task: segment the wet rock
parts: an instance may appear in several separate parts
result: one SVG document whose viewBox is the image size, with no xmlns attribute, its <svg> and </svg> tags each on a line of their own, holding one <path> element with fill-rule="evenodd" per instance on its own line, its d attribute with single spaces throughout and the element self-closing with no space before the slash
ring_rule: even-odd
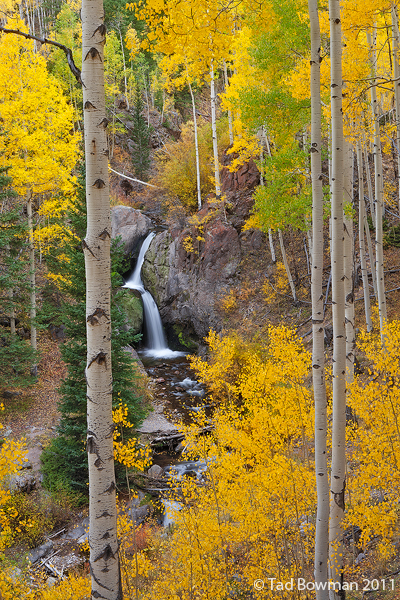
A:
<svg viewBox="0 0 400 600">
<path fill-rule="evenodd" d="M 53 541 L 49 541 L 44 544 L 34 549 L 28 553 L 28 558 L 31 564 L 35 564 L 35 563 L 49 555 L 53 550 Z"/>
<path fill-rule="evenodd" d="M 151 515 L 152 509 L 151 505 L 146 504 L 146 505 L 136 507 L 132 507 L 127 513 L 129 517 L 133 521 L 138 525 L 144 522 Z"/>
<path fill-rule="evenodd" d="M 156 478 L 160 478 L 163 473 L 163 468 L 158 465 L 152 465 L 147 472 L 147 474 L 149 477 Z"/>
<path fill-rule="evenodd" d="M 52 577 L 48 577 L 46 583 L 48 587 L 54 587 L 58 582 L 58 580 L 56 578 Z"/>
<path fill-rule="evenodd" d="M 111 218 L 112 232 L 111 236 L 113 239 L 118 236 L 121 236 L 124 246 L 125 254 L 130 255 L 140 241 L 142 239 L 147 235 L 150 230 L 152 225 L 151 220 L 140 211 L 127 206 L 116 206 L 111 208 Z"/>
</svg>

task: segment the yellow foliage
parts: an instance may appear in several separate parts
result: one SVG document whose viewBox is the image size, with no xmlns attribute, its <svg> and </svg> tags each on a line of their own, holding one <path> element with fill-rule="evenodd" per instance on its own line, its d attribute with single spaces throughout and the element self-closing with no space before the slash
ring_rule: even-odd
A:
<svg viewBox="0 0 400 600">
<path fill-rule="evenodd" d="M 270 304 L 276 301 L 282 295 L 288 293 L 289 287 L 286 270 L 284 265 L 282 262 L 278 262 L 276 266 L 276 271 L 274 280 L 273 284 L 268 278 L 265 282 L 263 286 L 263 291 L 266 302 Z"/>
<path fill-rule="evenodd" d="M 113 410 L 113 421 L 115 425 L 114 434 L 114 459 L 121 464 L 128 468 L 134 468 L 142 472 L 151 465 L 151 458 L 152 452 L 150 446 L 144 446 L 140 444 L 136 438 L 130 438 L 124 442 L 123 437 L 123 428 L 131 428 L 134 426 L 127 420 L 128 410 L 127 405 L 120 403 L 118 407 Z"/>
<path fill-rule="evenodd" d="M 237 306 L 237 302 L 236 293 L 234 290 L 230 290 L 220 301 L 220 305 L 222 309 L 225 313 L 229 313 L 233 311 Z"/>
</svg>

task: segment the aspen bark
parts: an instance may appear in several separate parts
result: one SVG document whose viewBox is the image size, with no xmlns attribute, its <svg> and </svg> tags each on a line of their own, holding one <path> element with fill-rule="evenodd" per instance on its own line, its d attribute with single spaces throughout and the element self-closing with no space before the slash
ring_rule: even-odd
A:
<svg viewBox="0 0 400 600">
<path fill-rule="evenodd" d="M 30 272 L 29 276 L 30 282 L 30 331 L 31 329 L 30 337 L 32 349 L 37 350 L 37 330 L 35 322 L 36 318 L 36 283 L 35 260 L 35 254 L 33 230 L 33 218 L 32 197 L 31 192 L 28 192 L 27 199 L 28 233 L 29 231 L 29 266 Z M 37 365 L 32 365 L 31 369 L 31 373 L 33 376 L 37 376 Z"/>
<path fill-rule="evenodd" d="M 352 217 L 346 215 L 344 218 L 344 283 L 345 305 L 346 356 L 346 386 L 350 385 L 354 378 L 354 357 L 355 347 L 354 324 L 355 313 L 354 312 L 354 279 L 353 275 L 354 255 L 353 222 Z M 352 205 L 353 176 L 353 153 L 349 143 L 345 140 L 344 147 L 344 202 Z"/>
<path fill-rule="evenodd" d="M 196 109 L 195 101 L 193 92 L 189 77 L 188 71 L 186 66 L 188 84 L 191 97 L 193 114 L 194 132 L 195 149 L 196 165 L 197 194 L 198 200 L 198 209 L 201 210 L 201 189 L 200 168 L 198 138 L 197 120 Z"/>
<path fill-rule="evenodd" d="M 113 446 L 111 343 L 110 292 L 111 288 L 110 267 L 110 239 L 111 235 L 108 170 L 108 158 L 104 85 L 104 50 L 105 37 L 104 14 L 102 0 L 84 0 L 82 4 L 82 69 L 85 145 L 87 220 L 87 231 L 84 243 L 86 278 L 87 364 L 86 368 L 88 411 L 87 445 L 89 474 L 89 519 L 90 570 L 92 579 L 92 599 L 123 600 L 119 565 L 116 520 L 116 506 Z"/>
<path fill-rule="evenodd" d="M 214 164 L 215 186 L 215 192 L 217 197 L 219 197 L 221 193 L 220 177 L 219 172 L 218 146 L 217 141 L 216 116 L 216 96 L 215 92 L 214 71 L 214 66 L 212 61 L 210 72 L 211 99 L 211 107 L 212 129 L 213 150 Z"/>
<path fill-rule="evenodd" d="M 320 59 L 320 31 L 318 9 L 318 0 L 308 0 L 311 34 L 310 86 L 311 106 L 311 143 L 310 147 L 311 159 L 312 205 L 312 259 L 311 282 L 313 343 L 312 358 L 312 367 L 315 415 L 315 469 L 317 492 L 317 507 L 314 564 L 314 577 L 316 583 L 328 582 L 329 505 L 329 488 L 327 458 L 327 404 L 325 378 L 324 334 L 324 302 L 322 285 L 323 267 L 323 195 L 321 149 L 322 145 L 321 134 Z M 316 594 L 317 600 L 327 600 L 329 596 L 328 590 L 317 588 Z"/>
<path fill-rule="evenodd" d="M 286 272 L 288 279 L 289 284 L 294 301 L 297 302 L 297 298 L 296 293 L 294 282 L 292 277 L 287 257 L 283 239 L 282 231 L 279 228 L 278 233 L 278 234 L 283 263 L 285 267 Z"/>
<path fill-rule="evenodd" d="M 379 119 L 379 108 L 377 99 L 376 84 L 374 72 L 375 70 L 374 65 L 376 64 L 375 49 L 371 34 L 367 33 L 367 41 L 370 47 L 371 67 L 372 72 L 371 97 L 371 106 L 373 115 L 374 131 L 373 151 L 374 153 L 375 178 L 375 211 L 376 215 L 375 232 L 375 264 L 377 288 L 377 294 L 379 314 L 381 337 L 382 341 L 382 332 L 387 316 L 384 277 L 383 235 L 383 227 L 382 223 L 384 194 L 383 193 L 383 175 L 382 160 L 381 143 Z"/>
<path fill-rule="evenodd" d="M 268 138 L 265 131 L 264 126 L 261 126 L 260 139 L 261 139 L 260 156 L 261 167 L 260 178 L 260 185 L 264 187 L 264 174 L 263 170 L 264 150 L 264 142 L 267 149 L 268 156 L 271 157 L 271 151 L 269 143 Z M 270 249 L 272 262 L 275 264 L 276 262 L 276 257 L 271 227 L 268 230 L 269 245 Z"/>
<path fill-rule="evenodd" d="M 393 65 L 394 87 L 395 112 L 396 120 L 396 140 L 397 162 L 398 193 L 399 199 L 399 212 L 400 210 L 400 70 L 399 61 L 400 39 L 398 22 L 397 7 L 393 2 L 391 10 L 392 20 L 392 49 Z"/>
<path fill-rule="evenodd" d="M 229 108 L 228 111 L 228 116 L 229 136 L 230 144 L 232 145 L 234 141 L 233 128 L 232 112 Z M 224 73 L 224 77 L 225 91 L 226 93 L 229 84 L 228 81 L 227 66 L 225 60 L 223 61 Z"/>
<path fill-rule="evenodd" d="M 361 143 L 358 140 L 356 149 L 357 157 L 358 172 L 359 194 L 359 246 L 361 270 L 363 286 L 365 313 L 366 323 L 368 332 L 372 331 L 371 310 L 367 266 L 366 267 L 365 244 L 365 237 L 364 230 L 367 226 L 364 195 L 364 183 L 363 164 Z"/>
<path fill-rule="evenodd" d="M 335 583 L 340 583 L 343 567 L 343 558 L 342 523 L 344 515 L 345 481 L 346 472 L 345 465 L 346 384 L 345 304 L 344 299 L 343 239 L 344 235 L 343 224 L 343 142 L 342 85 L 342 47 L 341 20 L 339 0 L 329 0 L 331 75 L 332 160 L 331 203 L 332 236 L 331 241 L 333 334 L 333 381 L 332 463 L 331 467 L 330 490 L 329 553 L 329 563 L 330 579 Z M 343 597 L 341 593 L 330 589 L 329 596 L 332 600 Z"/>
</svg>

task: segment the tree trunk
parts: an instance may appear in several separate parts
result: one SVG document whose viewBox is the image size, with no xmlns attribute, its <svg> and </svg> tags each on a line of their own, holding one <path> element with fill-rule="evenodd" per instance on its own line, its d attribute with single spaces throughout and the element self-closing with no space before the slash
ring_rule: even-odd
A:
<svg viewBox="0 0 400 600">
<path fill-rule="evenodd" d="M 376 217 L 375 230 L 376 234 L 375 241 L 375 256 L 377 292 L 381 337 L 382 335 L 383 327 L 387 317 L 384 277 L 383 235 L 383 224 L 382 226 L 384 192 L 383 187 L 384 183 L 383 178 L 382 157 L 379 118 L 379 108 L 377 98 L 375 75 L 375 66 L 376 62 L 375 49 L 371 34 L 367 33 L 367 40 L 370 50 L 372 77 L 371 88 L 371 106 L 373 115 L 374 129 L 374 141 L 373 145 L 374 149 L 375 183 L 375 209 Z"/>
<path fill-rule="evenodd" d="M 229 132 L 229 136 L 230 144 L 232 145 L 234 141 L 233 128 L 232 112 L 229 108 L 228 111 L 228 118 Z M 223 61 L 224 71 L 224 76 L 225 92 L 227 91 L 229 83 L 228 82 L 227 66 L 225 60 Z"/>
<path fill-rule="evenodd" d="M 287 257 L 283 239 L 282 231 L 279 228 L 278 233 L 278 234 L 283 263 L 284 264 L 288 279 L 292 295 L 295 302 L 297 302 L 297 298 L 296 293 L 294 282 L 292 277 Z"/>
<path fill-rule="evenodd" d="M 214 67 L 212 61 L 210 72 L 211 98 L 211 106 L 212 128 L 213 151 L 214 163 L 215 187 L 215 192 L 217 197 L 219 197 L 221 193 L 220 179 L 219 170 L 218 147 L 217 140 L 216 117 L 216 97 L 215 93 L 214 72 Z"/>
<path fill-rule="evenodd" d="M 345 479 L 345 438 L 346 408 L 346 381 L 345 377 L 346 365 L 344 280 L 343 257 L 344 253 L 343 242 L 344 233 L 343 226 L 343 141 L 342 86 L 342 48 L 341 21 L 339 0 L 329 0 L 330 38 L 331 72 L 332 163 L 331 202 L 332 237 L 331 242 L 332 288 L 333 344 L 333 382 L 332 463 L 331 468 L 330 491 L 329 552 L 330 579 L 335 583 L 340 583 L 343 567 L 342 523 L 344 515 Z M 342 593 L 330 590 L 329 595 L 331 599 L 342 598 Z"/>
<path fill-rule="evenodd" d="M 261 126 L 260 137 L 261 142 L 260 147 L 260 160 L 261 164 L 260 179 L 260 185 L 264 187 L 264 173 L 263 169 L 264 153 L 264 142 L 267 148 L 267 152 L 269 157 L 271 156 L 271 152 L 269 143 L 268 138 L 265 131 L 264 126 Z M 276 257 L 271 227 L 268 230 L 268 236 L 271 255 L 272 262 L 275 264 L 276 262 Z"/>
<path fill-rule="evenodd" d="M 353 220 L 351 216 L 344 216 L 344 283 L 345 305 L 346 354 L 346 385 L 348 386 L 353 382 L 354 376 L 354 354 L 355 350 L 354 321 L 355 316 L 354 309 L 354 278 L 353 273 L 354 259 Z M 353 155 L 352 149 L 349 143 L 345 140 L 344 147 L 344 203 L 348 203 L 353 204 Z"/>
<path fill-rule="evenodd" d="M 188 70 L 186 66 L 188 84 L 191 97 L 193 114 L 194 132 L 195 149 L 196 163 L 196 173 L 197 187 L 198 207 L 199 211 L 201 208 L 201 189 L 200 168 L 198 138 L 197 120 L 195 100 L 192 88 L 189 77 Z"/>
<path fill-rule="evenodd" d="M 357 158 L 359 187 L 359 246 L 361 270 L 363 284 L 365 315 L 368 332 L 372 331 L 370 296 L 365 251 L 365 239 L 364 230 L 367 226 L 364 195 L 364 178 L 363 169 L 362 150 L 360 140 L 357 143 Z"/>
<path fill-rule="evenodd" d="M 320 31 L 318 9 L 318 0 L 308 0 L 311 32 L 311 61 L 310 87 L 311 105 L 311 147 L 312 215 L 312 259 L 311 282 L 313 344 L 312 365 L 315 417 L 315 468 L 317 492 L 317 509 L 315 539 L 314 570 L 315 583 L 328 582 L 329 507 L 329 488 L 327 458 L 327 404 L 325 380 L 324 331 L 324 313 L 322 284 L 323 270 L 323 196 L 321 150 L 322 145 L 321 136 L 320 60 Z M 328 590 L 317 589 L 316 594 L 317 600 L 327 600 L 329 596 Z"/>
<path fill-rule="evenodd" d="M 35 320 L 36 322 L 36 289 L 35 256 L 33 229 L 33 220 L 32 197 L 31 192 L 28 192 L 27 199 L 27 212 L 28 220 L 29 242 L 29 252 L 30 284 L 30 328 L 31 332 L 30 336 L 32 349 L 37 350 L 37 330 Z M 31 366 L 31 374 L 36 377 L 37 375 L 37 364 Z"/>
<path fill-rule="evenodd" d="M 102 0 L 84 0 L 82 4 L 82 70 L 86 172 L 87 231 L 84 243 L 86 278 L 87 364 L 86 368 L 88 411 L 87 447 L 89 472 L 89 518 L 90 569 L 92 580 L 92 599 L 122 600 L 122 592 L 118 552 L 113 444 L 111 347 L 110 292 L 111 287 L 110 268 L 110 214 L 105 100 L 104 87 L 104 59 L 105 27 L 103 23 L 104 15 Z"/>
<path fill-rule="evenodd" d="M 399 213 L 400 211 L 400 71 L 398 55 L 400 48 L 399 31 L 397 10 L 397 6 L 393 2 L 391 11 L 392 19 L 392 49 L 393 65 L 394 87 L 395 110 L 396 124 L 396 141 L 397 163 L 398 194 L 399 198 Z"/>
</svg>

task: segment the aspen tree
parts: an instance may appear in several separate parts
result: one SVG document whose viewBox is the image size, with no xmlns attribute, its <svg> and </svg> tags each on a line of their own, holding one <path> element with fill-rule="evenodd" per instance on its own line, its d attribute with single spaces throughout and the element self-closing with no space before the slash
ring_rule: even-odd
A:
<svg viewBox="0 0 400 600">
<path fill-rule="evenodd" d="M 109 600 L 122 600 L 122 590 L 119 564 L 116 519 L 116 505 L 113 445 L 111 346 L 110 292 L 111 288 L 110 257 L 110 240 L 111 236 L 107 146 L 104 80 L 104 52 L 105 34 L 103 0 L 84 0 L 82 4 L 82 70 L 85 146 L 87 217 L 87 233 L 84 242 L 86 281 L 87 363 L 86 369 L 88 408 L 87 444 L 89 475 L 89 519 L 90 568 L 92 580 L 92 598 L 103 598 Z"/>
<path fill-rule="evenodd" d="M 358 171 L 359 201 L 359 246 L 361 270 L 363 285 L 364 299 L 365 315 L 367 327 L 367 332 L 372 331 L 371 308 L 370 303 L 370 296 L 365 251 L 365 232 L 369 227 L 366 217 L 364 193 L 364 185 L 363 162 L 362 149 L 360 141 L 358 139 L 356 148 Z"/>
<path fill-rule="evenodd" d="M 346 214 L 344 217 L 344 284 L 345 306 L 346 353 L 346 383 L 348 387 L 354 379 L 354 353 L 355 349 L 354 326 L 354 317 L 355 319 L 354 306 L 353 273 L 354 257 L 353 224 L 353 220 L 349 210 L 346 210 Z M 353 174 L 353 154 L 351 146 L 349 142 L 345 140 L 344 147 L 344 203 L 348 209 L 352 204 Z"/>
<path fill-rule="evenodd" d="M 371 96 L 371 107 L 373 115 L 374 137 L 373 141 L 375 176 L 375 212 L 376 216 L 375 229 L 376 234 L 375 241 L 375 266 L 377 286 L 377 296 L 379 312 L 380 329 L 382 333 L 387 316 L 384 277 L 383 235 L 382 219 L 383 215 L 384 188 L 380 129 L 379 120 L 379 108 L 376 89 L 375 69 L 376 61 L 375 44 L 370 33 L 367 33 L 367 41 L 370 48 L 370 53 L 372 77 L 372 82 L 370 90 Z"/>
<path fill-rule="evenodd" d="M 400 39 L 397 10 L 397 6 L 394 2 L 391 9 L 392 23 L 392 47 L 393 67 L 395 111 L 396 123 L 396 141 L 397 163 L 398 192 L 399 200 L 399 212 L 400 210 L 400 70 L 399 61 Z"/>
<path fill-rule="evenodd" d="M 342 523 L 344 515 L 345 479 L 346 475 L 345 454 L 346 394 L 346 381 L 345 377 L 346 367 L 344 280 L 343 257 L 344 253 L 343 242 L 344 233 L 343 226 L 343 143 L 342 82 L 342 50 L 341 19 L 339 0 L 329 0 L 331 80 L 332 162 L 331 197 L 331 219 L 332 223 L 331 246 L 332 281 L 333 357 L 333 382 L 332 462 L 331 467 L 329 536 L 329 555 L 330 579 L 335 583 L 341 581 L 342 567 Z M 330 599 L 340 598 L 341 594 L 330 589 Z"/>
<path fill-rule="evenodd" d="M 322 283 L 323 267 L 323 195 L 321 150 L 322 146 L 321 135 L 320 52 L 320 31 L 318 9 L 318 0 L 308 0 L 311 35 L 310 85 L 311 107 L 311 146 L 312 212 L 312 263 L 311 284 L 312 306 L 313 342 L 312 369 L 315 412 L 315 468 L 317 491 L 317 510 L 315 540 L 314 575 L 316 583 L 328 582 L 328 546 L 329 524 L 329 489 L 327 459 L 327 404 L 325 379 L 324 332 L 324 313 Z M 317 600 L 327 600 L 329 595 L 327 590 L 317 589 Z"/>
</svg>

